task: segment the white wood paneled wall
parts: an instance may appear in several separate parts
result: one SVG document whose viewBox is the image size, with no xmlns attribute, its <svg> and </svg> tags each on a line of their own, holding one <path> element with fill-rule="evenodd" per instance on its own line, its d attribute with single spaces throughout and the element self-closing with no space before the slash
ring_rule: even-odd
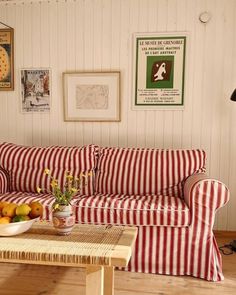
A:
<svg viewBox="0 0 236 295">
<path fill-rule="evenodd" d="M 19 1 L 0 1 L 0 20 L 15 28 L 15 91 L 7 92 L 0 92 L 0 142 L 5 141 L 28 145 L 79 145 L 93 143 L 105 146 L 135 146 L 165 148 L 204 148 L 208 156 L 208 174 L 224 182 L 229 186 L 231 193 L 230 203 L 217 214 L 216 229 L 236 230 L 236 103 L 230 102 L 229 98 L 236 85 L 236 0 L 75 0 Z M 190 54 L 187 63 L 185 109 L 181 111 L 164 110 L 150 111 L 131 111 L 132 67 L 132 33 L 137 32 L 168 32 L 170 31 L 188 31 L 191 38 Z M 121 122 L 104 123 L 63 122 L 62 72 L 69 71 L 111 71 L 109 70 L 121 71 Z M 21 114 L 20 109 L 20 91 L 19 68 L 51 67 L 52 71 L 52 106 L 50 114 Z M 209 11 L 212 16 L 210 23 L 204 24 L 199 21 L 199 14 L 204 11 Z"/>
</svg>

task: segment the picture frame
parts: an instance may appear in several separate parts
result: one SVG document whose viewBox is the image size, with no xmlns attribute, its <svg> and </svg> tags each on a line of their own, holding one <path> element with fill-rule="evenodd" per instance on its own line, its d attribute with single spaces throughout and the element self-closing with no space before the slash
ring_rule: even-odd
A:
<svg viewBox="0 0 236 295">
<path fill-rule="evenodd" d="M 14 90 L 14 29 L 12 28 L 3 28 L 5 29 L 0 29 L 0 91 L 9 91 Z"/>
<path fill-rule="evenodd" d="M 120 82 L 120 72 L 75 72 L 71 73 L 63 73 L 64 97 L 64 121 L 88 121 L 93 122 L 120 121 Z"/>
<path fill-rule="evenodd" d="M 178 110 L 184 108 L 185 78 L 186 67 L 187 45 L 188 38 L 189 36 L 187 32 L 173 33 L 137 33 L 133 35 L 133 79 L 132 110 L 147 110 L 170 109 L 174 109 Z"/>
<path fill-rule="evenodd" d="M 22 113 L 49 113 L 51 106 L 51 68 L 26 68 L 24 69 L 20 69 L 21 101 L 21 109 Z"/>
</svg>

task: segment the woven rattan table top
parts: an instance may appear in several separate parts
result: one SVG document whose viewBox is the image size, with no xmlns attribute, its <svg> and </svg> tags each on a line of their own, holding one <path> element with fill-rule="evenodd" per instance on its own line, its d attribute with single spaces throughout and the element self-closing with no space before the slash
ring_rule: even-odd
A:
<svg viewBox="0 0 236 295">
<path fill-rule="evenodd" d="M 66 236 L 59 236 L 54 229 L 49 223 L 44 223 L 38 222 L 28 231 L 17 236 L 7 237 L 0 237 L 0 262 L 12 262 L 38 264 L 74 266 L 85 265 L 98 265 L 117 266 L 122 267 L 126 266 L 130 258 L 132 247 L 136 238 L 137 230 L 135 227 L 92 225 L 75 225 L 70 235 Z"/>
</svg>

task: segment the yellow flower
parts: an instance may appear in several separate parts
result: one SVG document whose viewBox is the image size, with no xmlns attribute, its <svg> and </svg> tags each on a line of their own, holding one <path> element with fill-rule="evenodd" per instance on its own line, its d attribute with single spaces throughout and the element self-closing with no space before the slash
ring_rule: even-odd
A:
<svg viewBox="0 0 236 295">
<path fill-rule="evenodd" d="M 41 193 L 42 189 L 39 187 L 37 187 L 37 193 Z"/>
<path fill-rule="evenodd" d="M 44 171 L 45 174 L 48 175 L 50 174 L 50 171 L 47 167 Z"/>
<path fill-rule="evenodd" d="M 53 189 L 54 188 L 58 186 L 58 180 L 54 179 L 52 179 L 51 183 L 50 183 Z"/>
<path fill-rule="evenodd" d="M 68 175 L 65 177 L 69 180 L 73 180 L 73 176 L 72 175 Z"/>
<path fill-rule="evenodd" d="M 72 186 L 71 191 L 74 193 L 78 192 L 78 189 L 77 189 L 73 187 Z"/>
</svg>

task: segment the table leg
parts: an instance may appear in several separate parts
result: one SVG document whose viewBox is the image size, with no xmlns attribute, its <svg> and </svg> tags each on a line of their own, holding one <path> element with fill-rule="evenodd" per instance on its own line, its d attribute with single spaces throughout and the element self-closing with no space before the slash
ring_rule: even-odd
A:
<svg viewBox="0 0 236 295">
<path fill-rule="evenodd" d="M 104 268 L 101 266 L 87 266 L 86 271 L 86 295 L 103 295 L 104 293 Z"/>
<path fill-rule="evenodd" d="M 114 267 L 104 267 L 104 295 L 114 295 Z"/>
</svg>

